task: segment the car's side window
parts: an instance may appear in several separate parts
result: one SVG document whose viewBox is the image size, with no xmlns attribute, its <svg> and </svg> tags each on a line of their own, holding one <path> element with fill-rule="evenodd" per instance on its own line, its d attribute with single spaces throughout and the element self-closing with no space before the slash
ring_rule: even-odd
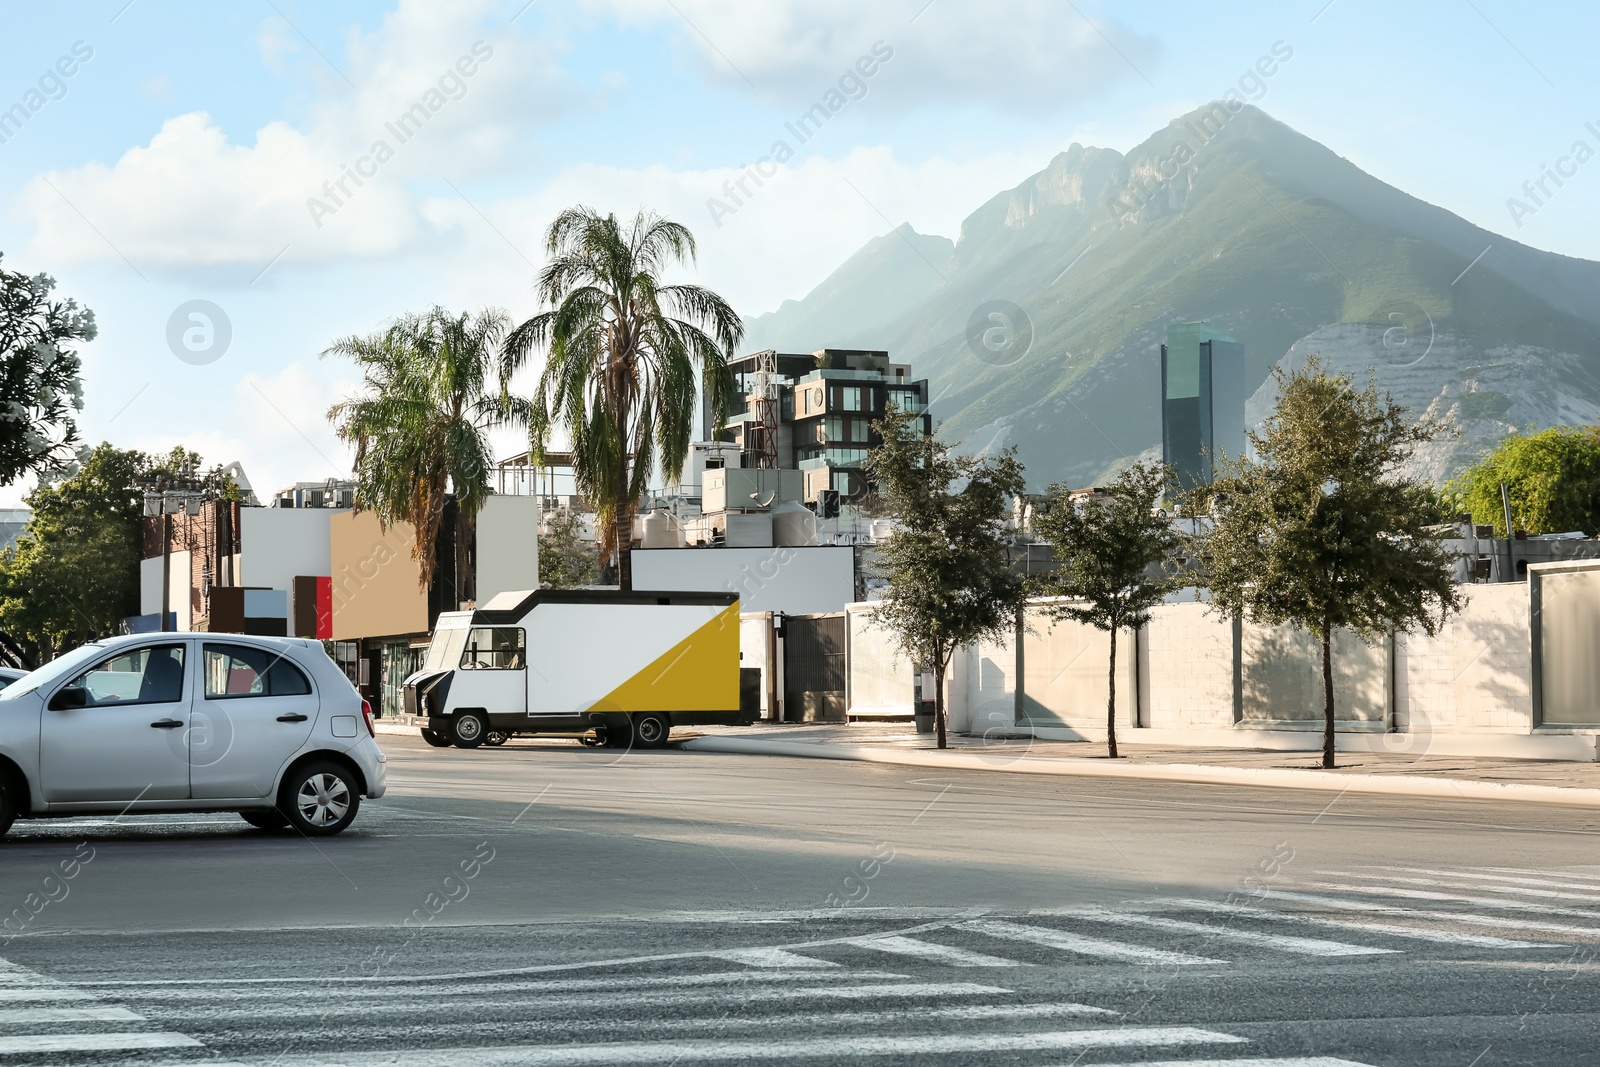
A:
<svg viewBox="0 0 1600 1067">
<path fill-rule="evenodd" d="M 79 675 L 60 690 L 52 702 L 52 708 L 93 707 L 177 702 L 182 699 L 184 679 L 184 647 L 180 645 L 143 647 L 123 652 L 97 664 Z"/>
<path fill-rule="evenodd" d="M 521 670 L 525 664 L 524 630 L 519 627 L 474 627 L 470 631 L 459 662 L 460 668 L 466 670 Z"/>
<path fill-rule="evenodd" d="M 310 683 L 302 671 L 279 652 L 257 646 L 211 643 L 204 645 L 205 696 L 207 700 L 244 697 L 305 695 L 311 692 Z"/>
</svg>

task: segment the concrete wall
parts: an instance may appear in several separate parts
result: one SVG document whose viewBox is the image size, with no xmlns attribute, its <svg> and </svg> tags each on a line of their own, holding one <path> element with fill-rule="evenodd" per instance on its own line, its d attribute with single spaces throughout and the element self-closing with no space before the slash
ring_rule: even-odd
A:
<svg viewBox="0 0 1600 1067">
<path fill-rule="evenodd" d="M 734 592 L 740 595 L 741 612 L 771 611 L 792 614 L 821 614 L 843 611 L 854 599 L 854 549 L 848 546 L 821 546 L 813 547 L 637 549 L 632 553 L 633 585 L 636 590 Z"/>
<path fill-rule="evenodd" d="M 1162 605 L 1153 610 L 1150 623 L 1140 632 L 1140 698 L 1141 724 L 1146 727 L 1167 729 L 1198 728 L 1232 728 L 1235 716 L 1234 622 L 1217 616 L 1203 603 Z"/>
<path fill-rule="evenodd" d="M 542 515 L 540 497 L 495 494 L 485 500 L 476 520 L 476 580 L 477 602 L 483 604 L 501 591 L 537 589 L 539 585 L 537 534 Z"/>
<path fill-rule="evenodd" d="M 1322 727 L 1324 700 L 1320 644 L 1307 633 L 1288 626 L 1265 627 L 1241 623 L 1239 719 L 1245 725 L 1257 727 Z M 1386 727 L 1389 708 L 1389 642 L 1385 639 L 1371 646 L 1351 633 L 1336 630 L 1332 646 L 1336 719 L 1381 730 Z"/>
<path fill-rule="evenodd" d="M 175 618 L 175 629 L 180 632 L 190 631 L 193 627 L 192 599 L 199 593 L 191 590 L 191 552 L 186 551 L 171 551 L 168 575 L 169 610 Z M 159 624 L 162 596 L 163 559 L 160 555 L 140 560 L 140 614 L 157 616 Z"/>
<path fill-rule="evenodd" d="M 1433 639 L 1421 633 L 1396 636 L 1395 730 L 1409 733 L 1489 731 L 1527 733 L 1533 728 L 1529 631 L 1528 588 L 1522 583 L 1463 586 L 1464 608 Z"/>
<path fill-rule="evenodd" d="M 1048 604 L 1033 604 L 1027 609 L 1022 658 L 1023 698 L 1022 723 L 1036 727 L 1065 727 L 1085 737 L 1105 738 L 1110 646 L 1110 634 L 1083 623 L 1052 619 Z M 1131 631 L 1118 634 L 1116 710 L 1119 730 L 1135 726 L 1136 686 L 1135 639 Z"/>
<path fill-rule="evenodd" d="M 332 553 L 330 541 L 330 524 L 334 516 L 349 514 L 343 509 L 308 508 L 240 508 L 240 568 L 235 585 L 290 590 L 295 576 L 323 576 L 332 574 Z"/>
<path fill-rule="evenodd" d="M 900 650 L 893 635 L 877 623 L 871 605 L 854 603 L 847 608 L 849 651 L 847 659 L 847 714 L 853 717 L 908 716 L 914 713 L 915 675 L 913 667 Z"/>
<path fill-rule="evenodd" d="M 420 585 L 420 567 L 410 553 L 416 535 L 409 524 L 400 523 L 384 531 L 373 512 L 336 512 L 330 524 L 332 583 L 333 640 L 342 640 L 423 633 L 428 627 L 426 593 Z"/>
</svg>

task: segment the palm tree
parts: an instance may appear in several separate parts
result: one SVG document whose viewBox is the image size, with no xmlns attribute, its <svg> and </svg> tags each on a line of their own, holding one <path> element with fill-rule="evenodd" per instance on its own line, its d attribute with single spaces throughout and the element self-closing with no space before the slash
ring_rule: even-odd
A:
<svg viewBox="0 0 1600 1067">
<path fill-rule="evenodd" d="M 365 337 L 352 336 L 337 341 L 322 354 L 351 357 L 361 366 L 365 384 L 360 395 L 330 407 L 328 415 L 341 439 L 355 445 L 356 504 L 374 511 L 385 526 L 407 521 L 417 531 L 412 553 L 420 566 L 423 587 L 433 582 L 435 550 L 449 492 L 456 500 L 454 578 L 458 600 L 474 600 L 475 590 L 468 554 L 477 515 L 489 491 L 489 473 L 493 465 L 488 429 L 526 416 L 526 405 L 505 397 L 499 347 L 510 323 L 507 314 L 497 309 L 483 309 L 475 317 L 435 307 L 426 313 L 404 315 L 384 330 Z"/>
<path fill-rule="evenodd" d="M 683 468 L 691 438 L 695 411 L 697 369 L 711 399 L 718 429 L 724 422 L 734 385 L 727 365 L 743 335 L 742 321 L 719 295 L 697 285 L 662 285 L 659 277 L 670 264 L 695 260 L 695 240 L 685 226 L 643 211 L 626 226 L 585 206 L 564 210 L 549 227 L 546 244 L 551 259 L 536 283 L 544 310 L 517 327 L 505 342 L 509 368 L 516 369 L 534 348 L 548 348 L 548 356 L 528 409 L 529 441 L 537 459 L 543 456 L 551 429 L 558 426 L 570 437 L 577 490 L 595 502 L 601 522 L 600 558 L 616 551 L 620 587 L 631 589 L 631 532 L 636 505 L 657 463 L 670 479 Z"/>
</svg>

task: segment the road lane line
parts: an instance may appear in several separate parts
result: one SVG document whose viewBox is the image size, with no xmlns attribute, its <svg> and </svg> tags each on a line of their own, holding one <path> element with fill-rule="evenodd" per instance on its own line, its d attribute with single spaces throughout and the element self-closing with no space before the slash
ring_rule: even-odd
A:
<svg viewBox="0 0 1600 1067">
<path fill-rule="evenodd" d="M 840 964 L 807 956 L 776 947 L 761 947 L 744 949 L 722 950 L 705 953 L 707 957 L 726 961 L 742 963 L 755 967 L 777 969 L 812 968 L 837 968 Z"/>
<path fill-rule="evenodd" d="M 49 1007 L 0 1009 L 0 1026 L 11 1025 L 31 1025 L 70 1022 L 105 1021 L 130 1022 L 142 1021 L 144 1017 L 124 1008 L 113 1006 L 92 1006 L 75 1008 L 53 1008 Z"/>
<path fill-rule="evenodd" d="M 1073 953 L 1139 963 L 1162 963 L 1174 965 L 1217 965 L 1224 961 L 1128 943 L 1110 941 L 1039 927 L 996 920 L 975 920 L 961 924 L 961 928 L 970 929 L 998 938 L 1035 944 Z"/>
<path fill-rule="evenodd" d="M 1374 869 L 1464 879 L 1510 883 L 1516 885 L 1524 885 L 1550 889 L 1572 889 L 1600 891 L 1600 886 L 1592 883 L 1568 882 L 1556 880 L 1555 876 L 1537 877 L 1525 877 L 1505 874 L 1442 870 L 1399 866 L 1388 866 Z"/>
<path fill-rule="evenodd" d="M 1308 1057 L 1237 1058 L 1227 1059 L 1144 1061 L 1137 1063 L 1109 1064 L 1096 1065 L 1096 1067 L 1372 1067 L 1366 1063 L 1331 1057 Z"/>
<path fill-rule="evenodd" d="M 1552 899 L 1600 902 L 1600 895 L 1569 893 L 1559 891 L 1507 886 L 1479 884 L 1443 879 L 1408 877 L 1367 872 L 1359 874 L 1352 872 L 1323 872 L 1331 875 L 1343 877 L 1358 877 L 1388 882 L 1444 888 L 1464 889 L 1479 892 L 1487 891 L 1513 895 L 1517 894 Z"/>
<path fill-rule="evenodd" d="M 1359 901 L 1342 900 L 1335 897 L 1282 890 L 1268 890 L 1262 894 L 1271 898 L 1319 905 L 1341 909 L 1368 912 L 1372 911 L 1426 919 L 1516 929 L 1528 929 L 1555 933 L 1585 935 L 1600 935 L 1600 927 L 1581 927 L 1529 919 L 1483 916 L 1468 912 L 1424 910 Z"/>
<path fill-rule="evenodd" d="M 0 1003 L 9 1003 L 25 1001 L 53 1000 L 68 1001 L 91 1001 L 97 999 L 86 993 L 63 987 L 44 987 L 42 988 L 0 988 Z"/>
<path fill-rule="evenodd" d="M 1030 965 L 1019 961 L 901 936 L 864 937 L 845 942 L 849 946 L 928 960 L 956 967 L 1012 967 Z"/>
<path fill-rule="evenodd" d="M 841 1062 L 867 1056 L 920 1056 L 1050 1050 L 1176 1047 L 1211 1044 L 1244 1044 L 1246 1038 L 1184 1025 L 1014 1033 L 883 1036 L 871 1035 L 743 1041 L 676 1041 L 547 1046 L 527 1045 L 492 1048 L 479 1047 L 392 1052 L 356 1053 L 331 1060 L 324 1056 L 284 1057 L 278 1062 L 284 1067 L 431 1067 L 444 1062 L 459 1067 L 582 1067 L 615 1064 L 660 1064 L 812 1058 Z"/>
<path fill-rule="evenodd" d="M 1387 923 L 1367 922 L 1328 918 L 1300 913 L 1279 912 L 1240 905 L 1199 900 L 1181 902 L 1185 906 L 1201 910 L 1209 910 L 1267 921 L 1278 921 L 1328 926 L 1372 934 L 1381 934 L 1430 941 L 1437 943 L 1489 948 L 1555 948 L 1564 946 L 1502 938 L 1485 935 L 1469 935 Z"/>
<path fill-rule="evenodd" d="M 17 1055 L 35 1053 L 94 1051 L 121 1051 L 138 1049 L 191 1048 L 203 1047 L 200 1042 L 181 1033 L 163 1032 L 121 1032 L 114 1033 L 0 1036 L 0 1055 Z"/>
<path fill-rule="evenodd" d="M 1390 887 L 1350 885 L 1343 883 L 1313 882 L 1307 884 L 1312 888 L 1400 898 L 1470 903 L 1480 906 L 1506 910 L 1534 912 L 1543 915 L 1559 915 L 1600 920 L 1600 912 L 1589 910 L 1564 908 L 1521 901 L 1476 897 L 1464 894 Z"/>
<path fill-rule="evenodd" d="M 1072 915 L 1094 921 L 1125 925 L 1132 925 L 1197 934 L 1270 948 L 1297 954 L 1326 957 L 1390 954 L 1401 950 L 1361 946 L 1337 941 L 1272 934 L 1147 915 L 1122 913 L 1091 907 L 1060 910 L 1053 913 Z"/>
</svg>

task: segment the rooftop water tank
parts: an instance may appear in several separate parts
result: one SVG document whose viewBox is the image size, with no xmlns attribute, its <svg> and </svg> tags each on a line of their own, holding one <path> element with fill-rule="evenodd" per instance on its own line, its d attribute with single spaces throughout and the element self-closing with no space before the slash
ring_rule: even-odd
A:
<svg viewBox="0 0 1600 1067">
<path fill-rule="evenodd" d="M 815 546 L 817 541 L 816 517 L 812 511 L 800 504 L 786 501 L 773 505 L 770 510 L 773 528 L 773 543 L 779 547 Z"/>
<path fill-rule="evenodd" d="M 668 512 L 657 508 L 642 518 L 642 546 L 647 549 L 684 547 L 684 536 L 678 520 Z"/>
</svg>

